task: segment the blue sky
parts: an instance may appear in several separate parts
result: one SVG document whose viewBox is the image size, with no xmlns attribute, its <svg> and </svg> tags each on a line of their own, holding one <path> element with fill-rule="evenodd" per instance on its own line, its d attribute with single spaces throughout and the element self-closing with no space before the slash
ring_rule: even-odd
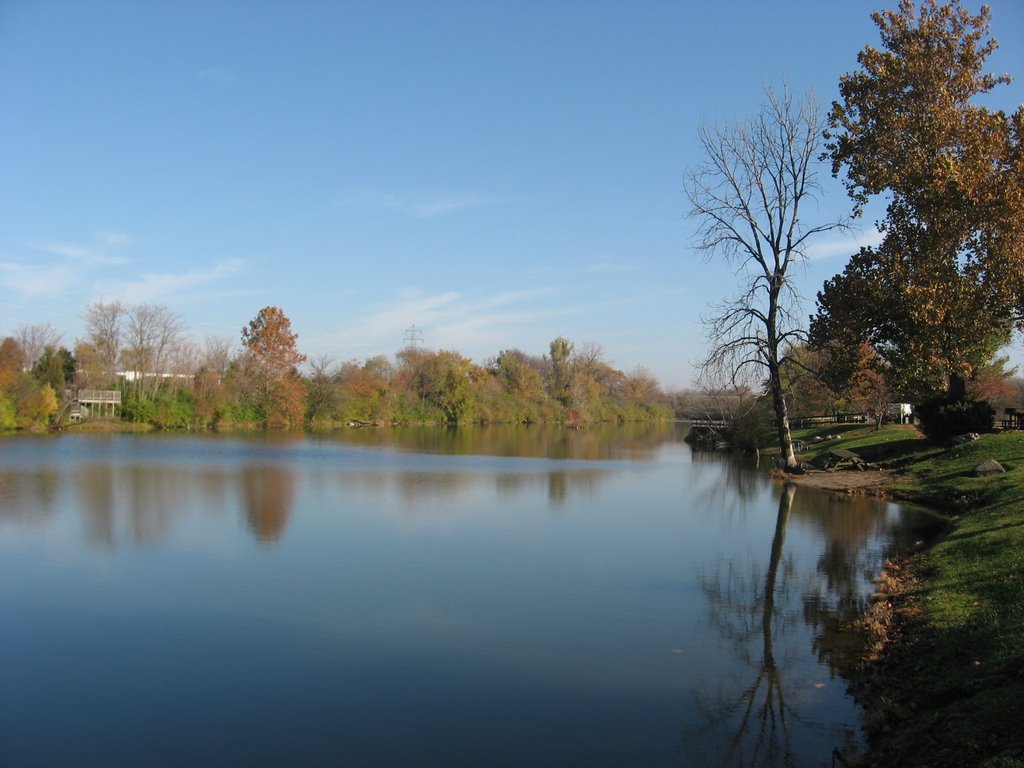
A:
<svg viewBox="0 0 1024 768">
<path fill-rule="evenodd" d="M 183 315 L 192 338 L 238 338 L 240 330 L 264 305 L 278 305 L 290 316 L 303 353 L 343 360 L 396 352 L 414 323 L 429 347 L 455 349 L 479 362 L 510 346 L 541 355 L 555 336 L 599 344 L 619 369 L 647 366 L 667 386 L 688 386 L 702 351 L 701 315 L 736 285 L 731 270 L 697 256 L 682 185 L 686 169 L 701 159 L 696 137 L 700 123 L 748 116 L 759 107 L 763 86 L 786 80 L 795 91 L 811 87 L 824 105 L 835 99 L 839 74 L 855 68 L 857 51 L 878 39 L 869 14 L 879 3 L 856 0 L 675 2 L 174 2 L 1 0 L 0 22 L 0 335 L 22 323 L 50 322 L 71 342 L 82 334 L 81 311 L 94 300 L 162 303 Z M 1024 3 L 994 0 L 992 32 L 1001 44 L 990 68 L 1024 77 Z M 856 244 L 833 238 L 824 240 L 801 276 L 809 312 L 823 280 L 841 270 Z M 850 204 L 823 167 L 826 192 L 809 217 L 833 218 Z M 1024 99 L 1019 81 L 1002 88 L 992 104 L 1011 110 Z"/>
</svg>

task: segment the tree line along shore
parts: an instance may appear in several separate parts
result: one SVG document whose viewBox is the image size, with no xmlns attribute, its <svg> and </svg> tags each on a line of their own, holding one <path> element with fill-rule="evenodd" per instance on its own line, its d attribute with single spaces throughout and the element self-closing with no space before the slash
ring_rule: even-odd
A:
<svg viewBox="0 0 1024 768">
<path fill-rule="evenodd" d="M 186 340 L 182 318 L 165 306 L 97 302 L 85 309 L 86 336 L 69 348 L 61 343 L 60 333 L 47 324 L 24 324 L 0 343 L 0 429 L 36 430 L 54 427 L 65 428 L 81 418 L 107 428 L 218 429 L 288 429 L 401 424 L 556 423 L 578 426 L 588 423 L 642 421 L 673 418 L 672 402 L 651 372 L 639 367 L 627 373 L 614 367 L 596 343 L 577 344 L 557 336 L 542 356 L 507 348 L 479 365 L 454 350 L 431 350 L 410 344 L 391 357 L 380 355 L 341 363 L 325 357 L 309 360 L 299 351 L 298 337 L 281 308 L 266 306 L 243 328 L 238 346 L 227 339 L 208 339 L 202 347 Z"/>
</svg>

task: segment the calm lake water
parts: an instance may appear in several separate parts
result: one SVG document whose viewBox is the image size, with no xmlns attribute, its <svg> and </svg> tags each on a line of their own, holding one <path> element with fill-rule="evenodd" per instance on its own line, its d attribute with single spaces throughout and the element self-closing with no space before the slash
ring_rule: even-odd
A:
<svg viewBox="0 0 1024 768">
<path fill-rule="evenodd" d="M 462 430 L 352 430 L 328 436 L 13 436 L 0 440 L 0 765 L 13 766 L 343 765 L 348 766 L 591 766 L 832 765 L 832 750 L 858 744 L 859 715 L 833 665 L 839 620 L 862 610 L 887 547 L 930 522 L 926 513 L 864 498 L 828 495 L 774 483 L 745 464 L 690 451 L 677 424 L 573 431 L 533 427 Z"/>
</svg>

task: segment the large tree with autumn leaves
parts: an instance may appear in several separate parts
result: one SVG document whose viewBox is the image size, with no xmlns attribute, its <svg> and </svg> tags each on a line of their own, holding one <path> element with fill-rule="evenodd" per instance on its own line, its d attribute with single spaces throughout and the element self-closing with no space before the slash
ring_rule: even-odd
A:
<svg viewBox="0 0 1024 768">
<path fill-rule="evenodd" d="M 241 332 L 243 351 L 241 375 L 267 426 L 284 427 L 302 424 L 305 408 L 305 390 L 297 368 L 307 358 L 297 350 L 297 334 L 292 332 L 290 321 L 280 308 L 267 305 L 256 316 Z"/>
<path fill-rule="evenodd" d="M 813 343 L 858 351 L 860 341 L 869 341 L 890 367 L 895 386 L 908 395 L 922 397 L 945 388 L 953 399 L 962 396 L 964 382 L 992 357 L 1024 320 L 1024 164 L 1022 158 L 1024 107 L 1011 115 L 979 105 L 978 98 L 1011 81 L 1009 76 L 986 73 L 986 60 L 998 45 L 989 35 L 990 13 L 986 6 L 973 16 L 956 1 L 944 4 L 926 0 L 918 7 L 910 0 L 902 0 L 897 11 L 875 12 L 872 17 L 880 32 L 881 48 L 867 46 L 858 56 L 860 69 L 841 77 L 841 99 L 832 106 L 827 144 L 835 176 L 843 175 L 858 214 L 872 197 L 888 199 L 880 246 L 860 249 L 843 272 L 824 285 L 810 329 Z"/>
</svg>

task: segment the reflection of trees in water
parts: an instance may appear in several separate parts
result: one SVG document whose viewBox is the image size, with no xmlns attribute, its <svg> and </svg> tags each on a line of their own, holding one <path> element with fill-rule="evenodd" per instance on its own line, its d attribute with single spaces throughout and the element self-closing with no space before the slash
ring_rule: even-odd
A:
<svg viewBox="0 0 1024 768">
<path fill-rule="evenodd" d="M 803 619 L 814 631 L 814 649 L 820 661 L 834 665 L 855 652 L 856 637 L 848 630 L 848 622 L 865 611 L 869 593 L 865 587 L 872 575 L 880 571 L 880 551 L 872 552 L 866 545 L 884 519 L 884 507 L 874 500 L 850 496 L 829 496 L 818 500 L 818 509 L 805 511 L 801 505 L 800 513 L 822 531 L 827 543 L 817 561 L 818 582 L 803 593 Z"/>
<path fill-rule="evenodd" d="M 401 498 L 408 502 L 413 502 L 422 497 L 454 497 L 459 495 L 461 491 L 468 491 L 475 483 L 475 478 L 467 474 L 448 471 L 428 472 L 411 471 L 400 473 L 396 476 L 390 478 L 390 483 L 396 487 Z"/>
<path fill-rule="evenodd" d="M 729 521 L 737 521 L 745 519 L 750 503 L 759 497 L 766 487 L 773 482 L 757 470 L 756 464 L 748 457 L 719 452 L 693 451 L 691 461 L 695 464 L 714 465 L 715 472 L 699 473 L 693 478 L 699 485 L 689 488 L 687 496 L 690 506 Z"/>
<path fill-rule="evenodd" d="M 228 487 L 228 476 L 223 470 L 182 467 L 163 464 L 151 466 L 127 466 L 99 465 L 82 467 L 75 477 L 74 486 L 86 518 L 86 537 L 89 542 L 111 548 L 120 544 L 122 535 L 134 545 L 155 544 L 167 538 L 181 518 L 193 509 L 196 494 L 206 499 L 210 508 L 221 509 Z M 271 542 L 280 539 L 290 517 L 294 483 L 291 470 L 283 465 L 244 468 L 239 475 L 239 486 L 249 527 L 261 541 Z"/>
<path fill-rule="evenodd" d="M 196 509 L 196 497 L 204 498 L 206 508 L 216 510 L 224 509 L 224 501 L 229 490 L 229 476 L 221 469 L 210 467 L 200 469 L 163 464 L 146 466 L 101 464 L 79 466 L 71 476 L 70 488 L 84 516 L 84 534 L 88 543 L 112 549 L 129 541 L 134 546 L 155 544 L 167 538 L 182 518 Z M 284 524 L 278 523 L 278 536 Z"/>
<path fill-rule="evenodd" d="M 58 472 L 52 469 L 42 469 L 35 471 L 0 471 L 0 519 L 23 525 L 38 525 L 49 521 L 56 513 L 58 486 Z"/>
<path fill-rule="evenodd" d="M 868 598 L 858 563 L 857 552 L 843 542 L 829 542 L 818 561 L 817 570 L 825 579 L 824 585 L 803 594 L 803 619 L 814 631 L 813 647 L 820 661 L 829 664 L 830 668 L 854 658 L 858 652 L 858 638 L 849 630 L 849 622 L 865 612 Z"/>
<path fill-rule="evenodd" d="M 581 461 L 619 459 L 650 459 L 666 443 L 682 443 L 683 430 L 670 421 L 631 424 L 602 424 L 573 429 L 557 425 L 500 425 L 462 428 L 372 428 L 343 430 L 335 433 L 314 435 L 311 440 L 363 446 L 396 447 L 411 453 L 490 456 Z M 604 469 L 559 468 L 544 472 L 537 471 L 481 473 L 470 468 L 451 471 L 428 471 L 413 469 L 364 470 L 349 469 L 340 475 L 334 472 L 314 474 L 314 481 L 326 486 L 333 482 L 381 494 L 394 490 L 410 509 L 426 508 L 439 494 L 451 499 L 473 492 L 484 478 L 489 482 L 493 476 L 497 492 L 505 496 L 543 488 L 553 506 L 562 506 L 574 492 L 593 493 L 603 477 L 611 476 Z"/>
<path fill-rule="evenodd" d="M 94 466 L 83 466 L 76 474 L 73 484 L 75 491 L 79 496 L 85 516 L 85 530 L 87 542 L 114 549 L 116 542 L 115 468 L 108 464 L 99 464 Z"/>
<path fill-rule="evenodd" d="M 554 505 L 563 505 L 567 499 L 569 491 L 568 485 L 569 477 L 568 473 L 561 471 L 558 471 L 549 473 L 548 480 L 548 498 Z"/>
<path fill-rule="evenodd" d="M 379 497 L 393 492 L 403 503 L 403 510 L 413 513 L 428 509 L 432 513 L 436 512 L 435 500 L 443 500 L 449 508 L 449 503 L 477 492 L 482 485 L 489 485 L 492 481 L 499 495 L 508 497 L 533 491 L 544 491 L 552 505 L 561 506 L 575 493 L 595 494 L 601 481 L 612 476 L 612 471 L 600 469 L 574 468 L 547 471 L 496 472 L 467 469 L 454 471 L 389 470 L 364 470 L 348 469 L 343 472 L 314 470 L 309 473 L 309 482 L 323 492 L 336 489 L 342 492 L 357 490 Z"/>
<path fill-rule="evenodd" d="M 776 634 L 785 631 L 786 615 L 776 609 L 776 599 L 784 596 L 792 566 L 781 561 L 785 534 L 795 488 L 787 484 L 781 494 L 768 568 L 761 574 L 757 564 L 752 563 L 749 570 L 736 568 L 730 562 L 724 572 L 720 568 L 712 575 L 702 574 L 701 583 L 709 602 L 711 625 L 731 644 L 742 661 L 755 672 L 753 681 L 737 693 L 721 690 L 714 696 L 704 696 L 698 703 L 706 718 L 708 727 L 700 729 L 704 738 L 696 738 L 706 764 L 729 765 L 788 765 L 794 762 L 791 723 L 797 716 L 786 703 L 782 666 L 777 663 L 773 644 Z M 693 750 L 680 747 L 680 764 L 695 764 Z M 780 567 L 783 571 L 780 586 Z"/>
<path fill-rule="evenodd" d="M 797 764 L 794 728 L 828 729 L 830 725 L 815 723 L 789 703 L 786 679 L 788 655 L 778 658 L 777 642 L 801 620 L 799 616 L 785 609 L 791 598 L 790 591 L 796 570 L 792 560 L 783 558 L 786 529 L 794 508 L 795 486 L 787 485 L 782 489 L 767 569 L 753 563 L 746 569 L 729 564 L 701 577 L 702 587 L 708 599 L 712 626 L 732 645 L 737 655 L 754 675 L 750 683 L 739 685 L 739 690 L 722 687 L 716 694 L 699 696 L 698 704 L 705 717 L 704 726 L 681 745 L 677 757 L 680 764 L 787 766 Z M 836 729 L 835 741 L 848 741 L 854 735 L 846 729 Z M 837 566 L 834 575 L 838 586 L 847 572 Z"/>
<path fill-rule="evenodd" d="M 886 505 L 876 499 L 854 495 L 820 494 L 801 489 L 793 505 L 793 516 L 818 529 L 825 540 L 825 546 L 816 563 L 817 579 L 804 590 L 802 597 L 804 621 L 814 632 L 813 648 L 820 661 L 828 664 L 831 669 L 842 668 L 857 657 L 859 639 L 849 628 L 851 621 L 863 614 L 870 598 L 870 582 L 880 571 L 886 553 L 882 547 L 867 546 L 874 538 L 887 539 L 896 537 L 898 523 L 887 523 Z"/>
<path fill-rule="evenodd" d="M 242 494 L 248 526 L 261 542 L 268 544 L 278 541 L 282 536 L 290 518 L 294 495 L 295 478 L 291 468 L 282 464 L 269 464 L 261 466 L 250 466 L 243 469 L 241 473 Z"/>
<path fill-rule="evenodd" d="M 130 512 L 130 534 L 133 542 L 141 544 L 158 542 L 171 532 L 176 519 L 180 517 L 188 505 L 191 489 L 192 471 L 171 465 L 129 467 L 122 470 L 128 485 L 128 508 Z"/>
<path fill-rule="evenodd" d="M 546 488 L 548 500 L 554 506 L 562 506 L 567 502 L 572 493 L 595 494 L 602 479 L 609 476 L 609 473 L 601 470 L 577 469 L 573 470 L 554 470 L 547 473 L 503 473 L 496 476 L 497 491 L 503 495 L 511 495 L 532 488 Z"/>
<path fill-rule="evenodd" d="M 85 536 L 90 543 L 112 548 L 117 547 L 122 532 L 135 545 L 158 543 L 169 534 L 177 521 L 189 507 L 196 487 L 193 483 L 195 472 L 189 469 L 167 465 L 114 467 L 108 463 L 81 467 L 75 475 L 72 487 L 80 501 L 85 517 Z"/>
<path fill-rule="evenodd" d="M 423 427 L 409 428 L 371 428 L 342 430 L 325 435 L 315 435 L 312 439 L 354 445 L 397 448 L 408 451 L 460 455 L 478 455 L 587 460 L 613 459 L 627 456 L 633 458 L 650 458 L 665 442 L 681 442 L 683 431 L 671 422 L 644 422 L 621 424 L 596 424 L 577 429 L 552 424 L 479 426 L 458 428 Z"/>
<path fill-rule="evenodd" d="M 807 488 L 798 488 L 793 502 L 792 515 L 794 519 L 818 529 L 827 541 L 845 544 L 851 551 L 861 549 L 876 533 L 885 516 L 885 505 L 871 497 L 848 494 L 823 493 Z"/>
</svg>

